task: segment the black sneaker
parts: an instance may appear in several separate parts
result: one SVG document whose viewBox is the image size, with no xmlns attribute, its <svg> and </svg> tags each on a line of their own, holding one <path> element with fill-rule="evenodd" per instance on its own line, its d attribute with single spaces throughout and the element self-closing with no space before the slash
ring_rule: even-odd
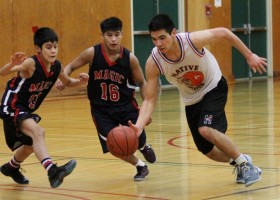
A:
<svg viewBox="0 0 280 200">
<path fill-rule="evenodd" d="M 21 184 L 29 184 L 29 180 L 24 176 L 22 174 L 20 171 L 20 168 L 14 168 L 14 169 L 10 167 L 8 163 L 7 163 L 3 165 L 2 164 L 0 171 L 1 169 L 2 174 L 6 176 L 10 176 L 16 183 Z"/>
<path fill-rule="evenodd" d="M 56 188 L 62 184 L 64 177 L 68 176 L 74 169 L 76 166 L 76 161 L 74 160 L 70 160 L 69 162 L 62 166 L 58 167 L 55 164 L 49 169 L 48 174 L 50 184 L 52 188 Z"/>
<path fill-rule="evenodd" d="M 142 181 L 146 179 L 146 177 L 149 173 L 149 171 L 147 165 L 143 166 L 139 166 L 135 167 L 137 168 L 137 173 L 134 177 L 134 181 Z"/>
<path fill-rule="evenodd" d="M 154 163 L 156 160 L 156 156 L 152 147 L 150 146 L 152 145 L 146 144 L 143 150 L 140 150 L 140 151 L 148 162 L 150 163 Z"/>
</svg>

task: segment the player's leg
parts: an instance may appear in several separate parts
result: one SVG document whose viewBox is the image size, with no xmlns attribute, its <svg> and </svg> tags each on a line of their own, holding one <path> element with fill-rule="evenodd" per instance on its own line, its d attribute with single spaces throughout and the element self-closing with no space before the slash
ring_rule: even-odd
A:
<svg viewBox="0 0 280 200">
<path fill-rule="evenodd" d="M 28 146 L 24 145 L 20 147 L 18 148 L 20 149 L 16 150 L 15 154 L 11 159 L 10 161 L 1 166 L 1 172 L 6 176 L 10 176 L 16 183 L 21 184 L 28 184 L 29 182 L 29 181 L 22 173 L 22 171 L 25 171 L 21 168 L 21 164 L 33 151 L 32 146 Z"/>
<path fill-rule="evenodd" d="M 139 138 L 139 148 L 138 148 L 139 150 L 143 155 L 146 160 L 150 163 L 155 163 L 156 161 L 156 156 L 154 151 L 151 145 L 146 143 L 146 134 L 145 129 L 144 129 Z"/>
<path fill-rule="evenodd" d="M 21 168 L 21 164 L 32 152 L 33 154 L 32 142 L 31 138 L 28 137 L 17 131 L 16 125 L 13 117 L 11 117 L 3 120 L 4 131 L 7 145 L 12 151 L 16 150 L 14 155 L 9 162 L 8 162 L 1 166 L 1 173 L 12 178 L 16 183 L 21 184 L 28 184 L 29 180 L 22 174 L 22 171 L 25 171 Z"/>
<path fill-rule="evenodd" d="M 22 119 L 20 125 L 19 124 L 20 131 L 31 138 L 32 138 L 33 144 L 33 150 L 36 156 L 46 170 L 48 174 L 50 184 L 52 188 L 55 188 L 59 186 L 63 181 L 64 177 L 70 174 L 74 169 L 76 165 L 76 161 L 75 160 L 71 160 L 67 163 L 64 165 L 59 167 L 55 164 L 53 162 L 48 152 L 45 142 L 45 132 L 43 128 L 37 124 L 37 122 L 32 118 L 25 118 L 27 119 Z"/>
<path fill-rule="evenodd" d="M 130 156 L 129 156 L 125 159 L 123 159 L 124 161 L 129 163 L 136 167 L 137 172 L 135 176 L 134 177 L 134 181 L 142 181 L 146 179 L 146 177 L 149 173 L 148 167 L 142 160 L 135 156 L 137 155 L 134 154 Z"/>
<path fill-rule="evenodd" d="M 216 148 L 212 148 L 209 152 L 205 151 L 204 154 L 213 159 L 222 160 L 225 154 L 230 159 L 231 157 L 239 167 L 245 180 L 245 185 L 248 186 L 259 180 L 260 180 L 259 172 L 253 164 L 247 160 L 245 156 L 240 152 L 238 148 L 234 143 L 228 136 L 224 134 L 227 129 L 227 121 L 225 113 L 225 106 L 227 99 L 227 93 L 228 89 L 227 84 L 224 78 L 222 78 L 217 87 L 207 93 L 201 103 L 201 108 L 199 124 L 198 123 L 199 128 L 198 129 L 201 136 L 208 141 L 213 144 Z M 218 148 L 221 151 L 217 151 Z"/>
<path fill-rule="evenodd" d="M 103 153 L 108 153 L 109 151 L 106 144 L 107 136 L 110 131 L 111 130 L 120 124 L 126 125 L 124 124 L 122 120 L 127 116 L 126 112 L 124 112 L 126 105 L 119 107 L 121 108 L 115 107 L 101 107 L 93 105 L 91 107 L 91 114 L 97 130 L 99 139 L 102 149 Z M 134 177 L 135 182 L 136 181 L 140 181 L 145 180 L 149 172 L 147 165 L 141 160 L 134 155 L 132 155 L 123 160 L 126 162 L 136 167 L 137 173 Z"/>
</svg>

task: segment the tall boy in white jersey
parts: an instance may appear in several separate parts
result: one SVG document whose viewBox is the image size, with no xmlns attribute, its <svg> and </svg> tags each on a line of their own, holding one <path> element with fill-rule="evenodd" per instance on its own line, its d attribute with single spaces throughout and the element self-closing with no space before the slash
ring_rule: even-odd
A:
<svg viewBox="0 0 280 200">
<path fill-rule="evenodd" d="M 227 121 L 225 113 L 225 108 L 228 90 L 227 83 L 222 74 L 218 64 L 214 57 L 204 46 L 216 40 L 223 39 L 239 50 L 246 59 L 253 72 L 257 71 L 261 73 L 266 71 L 265 66 L 267 66 L 265 58 L 260 58 L 249 50 L 241 41 L 241 40 L 226 28 L 219 28 L 211 29 L 189 33 L 181 33 L 177 34 L 173 23 L 169 16 L 164 14 L 160 14 L 153 17 L 149 25 L 149 29 L 152 40 L 155 46 L 146 63 L 145 71 L 147 80 L 147 87 L 145 99 L 142 104 L 138 119 L 135 125 L 130 122 L 130 126 L 140 135 L 141 131 L 151 116 L 154 110 L 157 99 L 158 78 L 160 74 L 164 75 L 169 82 L 177 87 L 184 102 L 187 120 L 195 143 L 199 151 L 209 158 L 219 162 L 228 162 L 236 167 L 237 171 L 237 175 L 236 182 L 244 184 L 248 186 L 260 180 L 261 169 L 253 165 L 252 158 L 248 155 L 241 154 L 237 147 L 225 133 L 227 129 Z"/>
</svg>

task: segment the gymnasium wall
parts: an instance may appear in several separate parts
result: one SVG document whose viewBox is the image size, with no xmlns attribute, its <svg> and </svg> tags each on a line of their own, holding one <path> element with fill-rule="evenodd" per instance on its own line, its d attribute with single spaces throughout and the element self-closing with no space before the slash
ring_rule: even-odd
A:
<svg viewBox="0 0 280 200">
<path fill-rule="evenodd" d="M 187 19 L 187 31 L 192 32 L 190 31 L 195 31 L 203 29 L 219 27 L 225 27 L 229 29 L 231 28 L 231 1 L 225 0 L 227 1 L 222 1 L 222 7 L 214 7 L 214 0 L 196 0 L 195 4 L 190 0 L 187 3 L 188 10 Z M 232 74 L 232 69 L 231 64 L 232 60 L 231 55 L 231 47 L 228 43 L 224 42 L 215 42 L 206 47 L 213 53 L 217 60 L 221 68 L 223 74 L 229 82 L 233 82 L 234 78 Z M 205 7 L 208 6 L 211 8 L 211 13 L 208 17 L 205 12 Z"/>
<path fill-rule="evenodd" d="M 278 0 L 272 0 L 272 10 L 273 8 L 272 16 L 272 20 L 273 28 L 272 32 L 273 36 L 272 45 L 273 43 L 273 74 L 275 78 L 276 79 L 280 79 L 280 58 L 279 60 L 280 54 L 280 15 L 279 11 L 280 7 L 280 1 Z"/>
<path fill-rule="evenodd" d="M 188 31 L 193 31 L 208 28 L 212 28 L 221 26 L 231 28 L 231 0 L 222 0 L 222 7 L 216 8 L 214 5 L 214 0 L 196 0 L 195 3 L 191 0 L 185 0 L 186 4 L 186 10 L 189 12 L 186 16 L 186 26 Z M 280 0 L 272 0 L 272 32 L 273 36 L 272 40 L 273 48 L 273 75 L 275 79 L 280 79 L 280 59 L 277 58 L 280 56 L 280 14 L 279 10 L 280 6 Z M 234 77 L 232 73 L 232 64 L 231 47 L 225 42 L 218 42 L 207 46 L 216 57 L 220 65 L 222 72 L 229 82 L 234 82 Z M 210 5 L 212 12 L 211 17 L 207 17 L 205 14 L 205 5 Z"/>
<path fill-rule="evenodd" d="M 124 32 L 123 45 L 130 49 L 132 45 L 131 31 L 132 27 L 131 20 L 131 9 L 130 0 L 33 0 L 23 1 L 21 0 L 0 0 L 0 28 L 1 32 L 0 37 L 0 67 L 9 61 L 10 57 L 14 52 L 21 51 L 26 52 L 28 56 L 34 54 L 32 25 L 41 27 L 46 26 L 54 28 L 59 36 L 59 54 L 58 58 L 65 66 L 84 49 L 96 43 L 100 42 L 100 32 L 99 23 L 105 18 L 111 16 L 117 16 L 123 20 L 124 26 L 123 30 Z M 194 4 L 192 0 L 185 0 L 186 17 L 185 22 L 186 31 L 192 31 L 222 26 L 229 28 L 231 27 L 231 7 L 230 9 L 231 1 L 223 0 L 221 8 L 214 8 L 214 0 L 196 0 Z M 216 57 L 226 78 L 230 81 L 235 81 L 232 75 L 231 56 L 231 49 L 226 43 L 220 42 L 211 44 L 207 46 L 213 53 Z M 279 24 L 280 14 L 278 10 L 280 7 L 280 2 L 276 0 L 272 0 L 273 4 L 273 41 L 274 75 L 280 76 L 280 62 L 277 58 L 280 54 L 280 35 Z M 75 89 L 68 89 L 62 92 L 58 92 L 55 88 L 52 91 L 52 95 L 66 95 L 85 93 L 85 87 Z M 0 97 L 5 86 L 6 81 L 11 77 L 0 77 Z M 205 15 L 205 5 L 210 5 L 212 9 L 212 13 L 210 17 Z M 87 72 L 87 66 L 73 73 L 73 77 L 77 76 L 78 72 Z"/>
<path fill-rule="evenodd" d="M 26 1 L 20 0 L 0 0 L 0 28 L 1 32 L 0 43 L 0 65 L 1 67 L 10 60 L 10 56 L 15 52 L 20 51 L 26 52 L 27 56 L 35 54 L 33 42 L 33 36 L 32 27 L 37 26 L 41 27 L 46 26 L 53 28 L 57 33 L 59 37 L 59 54 L 58 58 L 65 66 L 73 59 L 83 50 L 101 41 L 99 23 L 104 19 L 111 16 L 117 16 L 122 20 L 124 25 L 123 30 L 124 32 L 123 45 L 131 50 L 131 27 L 130 0 L 38 0 L 30 0 Z M 1 96 L 7 80 L 12 76 L 0 77 L 0 88 Z M 77 75 L 79 71 L 87 72 L 88 68 L 84 68 L 74 73 L 73 76 Z M 59 94 L 54 87 L 51 93 Z M 81 88 L 76 91 L 83 93 L 85 88 Z M 68 90 L 60 94 L 72 93 Z M 77 93 L 74 89 L 73 93 Z"/>
</svg>

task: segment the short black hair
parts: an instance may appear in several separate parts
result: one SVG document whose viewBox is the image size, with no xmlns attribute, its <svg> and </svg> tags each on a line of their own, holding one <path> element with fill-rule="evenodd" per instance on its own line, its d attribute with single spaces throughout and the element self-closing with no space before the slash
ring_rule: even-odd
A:
<svg viewBox="0 0 280 200">
<path fill-rule="evenodd" d="M 115 17 L 112 17 L 108 18 L 104 20 L 100 23 L 100 27 L 103 34 L 108 31 L 121 31 L 122 29 L 122 22 L 119 18 Z"/>
<path fill-rule="evenodd" d="M 170 17 L 166 14 L 157 14 L 159 15 L 155 15 L 150 21 L 148 28 L 149 28 L 149 32 L 161 30 L 163 29 L 170 34 L 175 27 L 174 28 L 174 24 Z"/>
<path fill-rule="evenodd" d="M 41 48 L 42 48 L 43 44 L 47 42 L 58 42 L 58 37 L 54 30 L 50 28 L 46 27 L 41 27 L 43 28 L 40 28 L 35 32 L 34 37 L 34 45 L 36 45 Z"/>
</svg>

